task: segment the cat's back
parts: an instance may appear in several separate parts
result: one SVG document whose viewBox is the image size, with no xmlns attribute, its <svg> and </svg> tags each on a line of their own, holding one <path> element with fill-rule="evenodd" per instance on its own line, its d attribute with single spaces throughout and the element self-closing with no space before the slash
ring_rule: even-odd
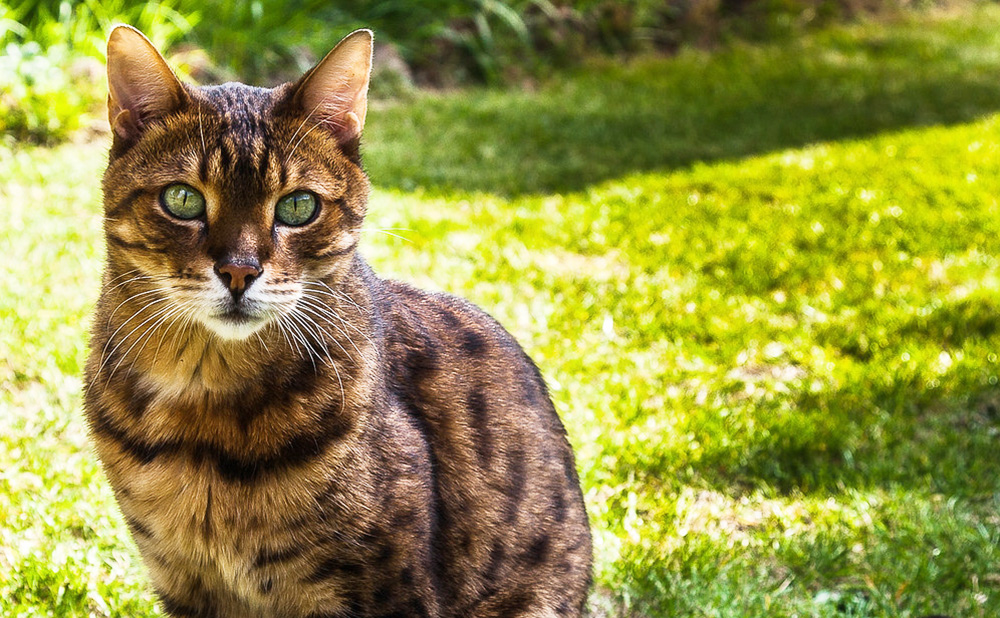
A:
<svg viewBox="0 0 1000 618">
<path fill-rule="evenodd" d="M 591 540 L 572 451 L 538 369 L 509 333 L 487 314 L 466 301 L 444 294 L 425 292 L 397 282 L 379 281 L 373 298 L 380 317 L 387 369 L 388 405 L 409 424 L 409 439 L 426 445 L 433 477 L 431 510 L 440 551 L 437 570 L 448 597 L 444 605 L 461 610 L 453 615 L 512 616 L 529 609 L 547 607 L 553 615 L 579 615 L 589 583 Z"/>
</svg>

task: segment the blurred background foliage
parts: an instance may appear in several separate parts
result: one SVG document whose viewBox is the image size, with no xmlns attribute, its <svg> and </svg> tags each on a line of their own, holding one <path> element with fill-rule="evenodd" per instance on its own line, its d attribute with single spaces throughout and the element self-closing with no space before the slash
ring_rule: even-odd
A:
<svg viewBox="0 0 1000 618">
<path fill-rule="evenodd" d="M 936 4 L 933 0 L 426 0 L 417 3 L 394 0 L 327 1 L 323 0 L 255 0 L 237 3 L 220 0 L 166 0 L 161 2 L 129 0 L 0 0 L 0 132 L 9 139 L 49 142 L 61 140 L 102 115 L 104 36 L 115 22 L 129 23 L 144 31 L 186 77 L 196 82 L 215 82 L 233 79 L 265 85 L 289 79 L 311 66 L 339 37 L 356 27 L 371 27 L 379 34 L 377 96 L 400 96 L 419 86 L 446 88 L 474 84 L 529 86 L 556 71 L 576 65 L 587 56 L 674 52 L 684 45 L 710 46 L 736 39 L 769 40 L 794 36 L 811 28 L 864 15 L 891 15 L 905 9 Z"/>
</svg>

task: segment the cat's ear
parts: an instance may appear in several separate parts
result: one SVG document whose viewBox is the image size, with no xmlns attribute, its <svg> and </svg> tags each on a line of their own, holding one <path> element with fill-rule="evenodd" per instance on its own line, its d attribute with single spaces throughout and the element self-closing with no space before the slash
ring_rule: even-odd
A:
<svg viewBox="0 0 1000 618">
<path fill-rule="evenodd" d="M 188 99 L 182 85 L 150 41 L 139 31 L 127 25 L 118 25 L 110 33 L 107 45 L 107 65 L 109 89 L 108 107 L 110 123 L 115 133 L 123 139 L 130 140 L 136 139 L 150 123 L 182 107 Z"/>
<path fill-rule="evenodd" d="M 356 148 L 364 125 L 367 107 L 367 97 L 372 63 L 373 35 L 370 30 L 362 29 L 349 34 L 313 68 L 294 85 L 292 103 L 303 113 L 321 123 L 331 131 L 342 146 L 349 149 Z"/>
</svg>

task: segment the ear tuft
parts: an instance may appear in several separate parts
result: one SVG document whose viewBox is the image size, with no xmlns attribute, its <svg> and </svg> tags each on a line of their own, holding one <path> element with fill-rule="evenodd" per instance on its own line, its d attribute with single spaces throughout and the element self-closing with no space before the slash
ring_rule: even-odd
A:
<svg viewBox="0 0 1000 618">
<path fill-rule="evenodd" d="M 365 122 L 367 106 L 367 96 L 372 64 L 373 32 L 363 28 L 348 35 L 312 69 L 301 78 L 294 88 L 293 101 L 302 113 L 328 127 L 344 149 L 355 150 Z"/>
<path fill-rule="evenodd" d="M 148 39 L 138 29 L 125 25 L 117 25 L 112 29 L 107 41 L 107 64 L 109 91 L 108 107 L 110 124 L 118 137 L 128 140 L 135 140 L 150 123 L 182 107 L 187 102 L 187 96 L 181 84 L 163 58 Z"/>
</svg>

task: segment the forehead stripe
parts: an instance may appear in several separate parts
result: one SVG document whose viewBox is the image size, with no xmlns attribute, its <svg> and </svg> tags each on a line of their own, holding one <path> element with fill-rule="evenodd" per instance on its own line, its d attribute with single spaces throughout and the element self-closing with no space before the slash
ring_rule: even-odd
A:
<svg viewBox="0 0 1000 618">
<path fill-rule="evenodd" d="M 258 169 L 262 175 L 267 176 L 268 175 L 271 160 L 271 156 L 270 149 L 266 147 L 262 149 L 262 153 L 260 157 L 260 161 L 258 165 Z"/>
<path fill-rule="evenodd" d="M 222 169 L 218 170 L 223 174 L 230 172 L 231 159 L 231 155 L 228 147 L 225 141 L 220 142 L 218 147 L 219 157 L 219 167 Z"/>
</svg>

